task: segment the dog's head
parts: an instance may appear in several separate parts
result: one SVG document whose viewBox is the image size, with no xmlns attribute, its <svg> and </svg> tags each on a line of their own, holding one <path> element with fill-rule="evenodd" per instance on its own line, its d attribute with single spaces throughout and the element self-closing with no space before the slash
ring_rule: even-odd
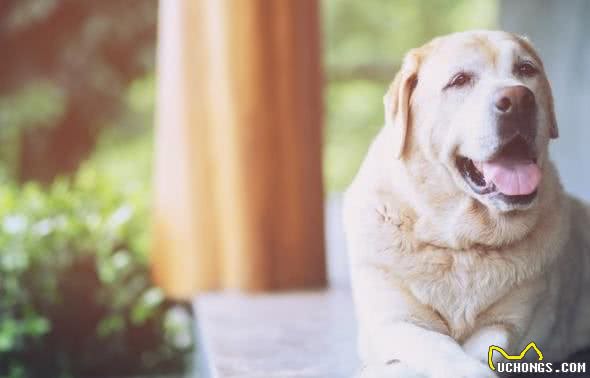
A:
<svg viewBox="0 0 590 378">
<path fill-rule="evenodd" d="M 420 158 L 420 168 L 426 167 L 435 177 L 428 181 L 444 180 L 452 182 L 453 187 L 474 198 L 486 206 L 500 211 L 523 210 L 534 206 L 543 177 L 549 140 L 558 136 L 550 87 L 540 58 L 526 39 L 505 32 L 485 31 L 475 31 L 454 34 L 436 39 L 424 46 L 408 53 L 385 98 L 386 120 L 393 133 L 395 156 L 407 162 Z"/>
</svg>

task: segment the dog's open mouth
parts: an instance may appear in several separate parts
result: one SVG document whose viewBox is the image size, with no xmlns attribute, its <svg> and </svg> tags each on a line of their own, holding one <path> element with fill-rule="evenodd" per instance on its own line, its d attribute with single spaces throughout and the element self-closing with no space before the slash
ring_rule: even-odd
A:
<svg viewBox="0 0 590 378">
<path fill-rule="evenodd" d="M 540 169 L 528 143 L 520 137 L 516 137 L 504 146 L 490 159 L 486 161 L 475 161 L 463 156 L 457 156 L 456 161 L 457 168 L 473 192 L 480 195 L 494 195 L 506 202 L 520 204 L 528 204 L 535 198 L 542 174 Z"/>
</svg>

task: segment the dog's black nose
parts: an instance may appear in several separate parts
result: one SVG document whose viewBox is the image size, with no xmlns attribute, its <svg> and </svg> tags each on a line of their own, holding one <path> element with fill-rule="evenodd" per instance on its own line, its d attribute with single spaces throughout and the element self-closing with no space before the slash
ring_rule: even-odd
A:
<svg viewBox="0 0 590 378">
<path fill-rule="evenodd" d="M 535 124 L 536 116 L 535 107 L 536 109 L 535 97 L 532 91 L 527 87 L 520 85 L 499 88 L 493 96 L 493 109 L 498 118 L 499 133 L 505 138 L 510 138 L 516 134 L 520 134 L 527 139 L 534 137 L 536 130 Z"/>
<path fill-rule="evenodd" d="M 494 102 L 495 109 L 501 116 L 518 115 L 523 115 L 532 111 L 535 106 L 535 100 L 533 92 L 528 88 L 521 85 L 512 86 L 501 88 L 495 93 Z"/>
</svg>

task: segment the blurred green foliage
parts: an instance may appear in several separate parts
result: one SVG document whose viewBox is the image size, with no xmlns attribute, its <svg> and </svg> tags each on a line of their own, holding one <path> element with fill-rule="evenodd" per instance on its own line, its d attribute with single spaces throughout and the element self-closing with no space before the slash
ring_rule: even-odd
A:
<svg viewBox="0 0 590 378">
<path fill-rule="evenodd" d="M 22 88 L 0 98 L 0 247 L 0 377 L 70 377 L 178 374 L 188 366 L 193 345 L 192 318 L 187 305 L 170 301 L 151 283 L 148 261 L 150 214 L 152 149 L 152 131 L 155 79 L 152 72 L 134 79 L 117 93 L 117 107 L 121 110 L 98 134 L 90 157 L 71 175 L 58 177 L 46 185 L 33 181 L 18 183 L 18 153 L 22 146 L 17 143 L 24 130 L 32 130 L 40 141 L 48 136 L 41 130 L 59 127 L 60 119 L 71 94 L 47 80 L 28 81 Z"/>
<path fill-rule="evenodd" d="M 153 71 L 156 32 L 157 0 L 112 0 L 90 1 L 68 0 L 1 0 L 0 5 L 0 51 L 4 51 L 0 73 L 0 146 L 0 159 L 5 163 L 6 171 L 20 182 L 32 180 L 49 183 L 57 176 L 72 174 L 92 152 L 104 128 L 119 123 L 128 113 L 123 96 L 134 81 Z"/>
<path fill-rule="evenodd" d="M 497 0 L 373 0 L 369 1 L 347 0 L 327 0 L 322 2 L 324 27 L 324 59 L 328 81 L 325 92 L 326 114 L 326 131 L 324 161 L 325 182 L 328 192 L 340 192 L 349 184 L 357 170 L 370 142 L 383 123 L 382 98 L 400 63 L 405 52 L 426 42 L 435 36 L 468 29 L 496 27 Z"/>
<path fill-rule="evenodd" d="M 0 121 L 3 126 L 2 133 L 14 133 L 18 131 L 20 127 L 29 127 L 33 125 L 39 125 L 45 127 L 52 125 L 64 110 L 64 96 L 60 89 L 50 82 L 40 81 L 28 84 L 16 91 L 10 96 L 4 97 L 0 97 Z M 30 109 L 35 109 L 34 113 Z"/>
<path fill-rule="evenodd" d="M 192 344 L 191 319 L 186 307 L 166 300 L 162 292 L 151 284 L 148 264 L 149 228 L 148 201 L 150 194 L 144 178 L 137 176 L 121 180 L 119 172 L 105 171 L 100 158 L 83 165 L 73 178 L 59 179 L 45 189 L 35 182 L 19 186 L 4 179 L 0 188 L 0 331 L 0 376 L 111 376 L 116 375 L 178 372 L 183 368 Z"/>
</svg>

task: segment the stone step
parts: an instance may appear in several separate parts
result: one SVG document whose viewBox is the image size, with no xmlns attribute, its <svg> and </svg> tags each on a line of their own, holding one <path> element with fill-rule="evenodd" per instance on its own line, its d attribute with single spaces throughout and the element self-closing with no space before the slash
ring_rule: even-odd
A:
<svg viewBox="0 0 590 378">
<path fill-rule="evenodd" d="M 329 289 L 330 290 L 251 295 L 230 293 L 203 294 L 195 303 L 200 343 L 200 352 L 201 369 L 206 377 L 219 378 L 351 378 L 360 367 L 356 356 L 355 323 L 351 298 L 349 290 Z"/>
</svg>

